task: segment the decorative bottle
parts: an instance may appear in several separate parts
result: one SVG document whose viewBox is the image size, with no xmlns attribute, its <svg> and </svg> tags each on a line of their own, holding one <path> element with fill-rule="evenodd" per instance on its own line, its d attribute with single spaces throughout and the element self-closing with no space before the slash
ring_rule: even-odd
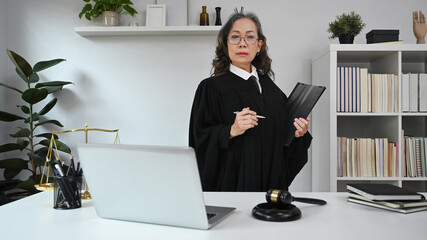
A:
<svg viewBox="0 0 427 240">
<path fill-rule="evenodd" d="M 222 25 L 221 16 L 221 12 L 220 14 L 221 10 L 221 7 L 217 7 L 215 8 L 216 12 L 216 20 L 215 24 L 216 26 L 220 26 Z"/>
<path fill-rule="evenodd" d="M 208 26 L 209 24 L 209 15 L 206 11 L 206 6 L 202 6 L 202 13 L 200 15 L 200 25 L 203 26 Z"/>
</svg>

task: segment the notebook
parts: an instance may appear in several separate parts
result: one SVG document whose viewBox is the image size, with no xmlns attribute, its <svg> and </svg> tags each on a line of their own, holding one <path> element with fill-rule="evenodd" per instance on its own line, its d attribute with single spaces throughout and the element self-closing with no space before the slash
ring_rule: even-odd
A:
<svg viewBox="0 0 427 240">
<path fill-rule="evenodd" d="M 427 209 L 427 200 L 389 200 L 385 201 L 379 200 L 372 200 L 361 195 L 351 192 L 349 192 L 349 198 L 357 199 L 362 201 L 369 202 L 382 205 L 387 207 L 390 208 L 401 209 L 405 208 L 424 207 Z"/>
<path fill-rule="evenodd" d="M 426 198 L 423 195 L 413 191 L 409 190 L 390 184 L 381 184 L 359 183 L 354 183 L 350 184 L 347 184 L 347 190 L 348 190 L 363 196 L 371 200 L 422 200 Z"/>
<path fill-rule="evenodd" d="M 418 207 L 402 208 L 395 208 L 389 207 L 385 205 L 379 204 L 375 202 L 371 202 L 358 199 L 349 197 L 347 200 L 348 202 L 355 203 L 367 206 L 383 209 L 395 212 L 406 213 L 404 214 L 411 213 L 422 211 L 427 211 L 427 207 L 425 206 Z"/>
<path fill-rule="evenodd" d="M 229 207 L 205 206 L 198 168 L 194 150 L 188 147 L 154 146 L 109 144 L 82 144 L 77 146 L 78 157 L 81 163 L 93 201 L 96 212 L 100 217 L 105 218 L 148 223 L 200 229 L 209 229 L 236 209 Z"/>
<path fill-rule="evenodd" d="M 320 86 L 311 85 L 298 82 L 294 88 L 289 96 L 288 101 L 286 104 L 288 114 L 285 121 L 286 121 L 285 125 L 290 126 L 285 134 L 285 145 L 288 146 L 292 141 L 294 137 L 296 129 L 293 124 L 295 118 L 307 118 L 310 113 L 317 102 L 323 93 L 326 89 L 326 87 Z"/>
</svg>

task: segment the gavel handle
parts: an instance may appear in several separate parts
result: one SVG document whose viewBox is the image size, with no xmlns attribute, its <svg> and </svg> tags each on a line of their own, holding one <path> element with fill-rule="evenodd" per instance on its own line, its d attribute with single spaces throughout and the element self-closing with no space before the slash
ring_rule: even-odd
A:
<svg viewBox="0 0 427 240">
<path fill-rule="evenodd" d="M 293 201 L 296 201 L 306 203 L 312 204 L 323 205 L 327 204 L 327 202 L 323 200 L 319 199 L 309 198 L 305 198 L 295 197 L 294 196 Z"/>
</svg>

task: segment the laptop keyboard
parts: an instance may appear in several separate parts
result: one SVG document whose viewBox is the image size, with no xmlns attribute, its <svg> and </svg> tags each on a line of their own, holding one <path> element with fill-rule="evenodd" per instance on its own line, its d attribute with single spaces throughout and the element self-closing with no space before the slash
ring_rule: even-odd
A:
<svg viewBox="0 0 427 240">
<path fill-rule="evenodd" d="M 208 220 L 217 215 L 214 213 L 207 213 L 207 216 Z"/>
</svg>

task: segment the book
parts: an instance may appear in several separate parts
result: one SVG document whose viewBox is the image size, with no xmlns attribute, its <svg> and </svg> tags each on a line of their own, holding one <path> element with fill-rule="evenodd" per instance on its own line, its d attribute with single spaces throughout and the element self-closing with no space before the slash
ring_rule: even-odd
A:
<svg viewBox="0 0 427 240">
<path fill-rule="evenodd" d="M 354 183 L 350 184 L 347 184 L 347 190 L 354 192 L 367 198 L 371 200 L 417 200 L 426 199 L 423 195 L 413 191 L 409 190 L 390 184 L 382 184 L 360 183 Z"/>
<path fill-rule="evenodd" d="M 371 80 L 372 78 L 371 73 L 368 73 L 367 79 L 368 83 L 367 82 L 368 86 L 368 112 L 372 112 L 372 84 Z"/>
<path fill-rule="evenodd" d="M 361 98 L 360 96 L 361 104 L 361 112 L 368 112 L 368 89 L 368 69 L 366 68 L 360 68 L 360 84 L 361 94 L 360 92 Z"/>
<path fill-rule="evenodd" d="M 394 89 L 393 90 L 394 85 L 392 81 L 392 74 L 386 74 L 385 77 L 386 89 L 385 93 L 386 93 L 385 97 L 386 101 L 386 108 L 383 110 L 386 112 L 393 112 L 394 110 L 394 101 L 393 97 Z"/>
<path fill-rule="evenodd" d="M 394 96 L 393 94 L 394 100 L 394 112 L 399 112 L 399 77 L 397 75 L 393 74 L 394 90 Z"/>
<path fill-rule="evenodd" d="M 420 138 L 415 138 L 415 154 L 416 172 L 416 176 L 418 177 L 422 177 L 422 172 L 421 155 L 421 146 Z"/>
<path fill-rule="evenodd" d="M 285 135 L 285 145 L 289 145 L 292 141 L 294 137 L 296 130 L 293 124 L 295 118 L 306 118 L 310 113 L 317 102 L 327 87 L 306 84 L 298 82 L 294 88 L 289 96 L 288 100 L 286 104 L 287 110 L 287 115 L 286 119 L 285 126 L 289 126 Z"/>
<path fill-rule="evenodd" d="M 427 206 L 418 207 L 404 208 L 394 208 L 390 207 L 380 204 L 374 202 L 370 202 L 362 200 L 349 197 L 347 200 L 349 202 L 360 204 L 362 205 L 374 207 L 391 211 L 403 213 L 407 214 L 408 213 L 412 213 L 421 211 L 425 211 L 427 210 Z"/>
<path fill-rule="evenodd" d="M 410 74 L 409 75 L 409 111 L 412 112 L 418 112 L 419 110 L 418 102 L 419 98 L 418 91 L 418 74 L 414 74 L 412 73 Z"/>
<path fill-rule="evenodd" d="M 383 205 L 392 208 L 403 208 L 422 207 L 427 207 L 427 200 L 391 200 L 385 201 L 375 200 L 371 200 L 361 195 L 351 192 L 349 192 L 349 197 L 365 201 Z"/>
<path fill-rule="evenodd" d="M 340 88 L 340 112 L 344 112 L 345 110 L 345 102 L 346 104 L 345 97 L 345 78 L 346 74 L 345 69 L 344 67 L 341 67 L 340 72 L 340 83 L 341 81 Z"/>
<path fill-rule="evenodd" d="M 386 42 L 372 43 L 375 44 L 404 44 L 404 41 L 402 40 L 398 40 L 400 41 L 394 41 Z"/>
<path fill-rule="evenodd" d="M 425 73 L 420 73 L 419 76 L 419 111 L 422 112 L 427 112 L 427 74 Z"/>
<path fill-rule="evenodd" d="M 409 74 L 402 74 L 402 111 L 405 112 L 409 112 L 410 108 L 410 95 L 409 78 Z"/>
<path fill-rule="evenodd" d="M 339 67 L 337 67 L 337 97 L 336 95 L 337 101 L 337 112 L 341 112 L 341 68 Z"/>
</svg>

